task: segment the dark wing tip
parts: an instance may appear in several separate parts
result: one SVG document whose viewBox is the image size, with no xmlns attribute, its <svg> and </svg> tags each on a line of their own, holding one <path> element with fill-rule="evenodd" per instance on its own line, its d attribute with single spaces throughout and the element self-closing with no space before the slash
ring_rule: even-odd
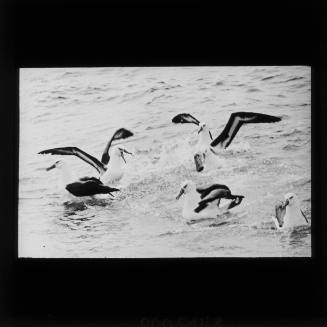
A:
<svg viewBox="0 0 327 327">
<path fill-rule="evenodd" d="M 181 123 L 181 114 L 177 115 L 176 116 L 172 118 L 172 122 L 175 123 Z"/>
<path fill-rule="evenodd" d="M 133 136 L 134 134 L 130 131 L 124 128 L 122 128 L 122 138 L 125 138 Z"/>
<path fill-rule="evenodd" d="M 275 116 L 259 113 L 253 113 L 255 122 L 259 122 L 268 123 L 277 122 L 281 121 L 281 117 Z"/>
<path fill-rule="evenodd" d="M 198 125 L 199 125 L 200 122 L 194 117 L 191 114 L 187 113 L 181 113 L 172 118 L 172 122 L 175 123 L 192 123 Z"/>
<path fill-rule="evenodd" d="M 269 118 L 268 117 L 268 122 L 278 122 L 282 120 L 282 118 L 281 117 L 273 116 L 268 116 Z"/>
<path fill-rule="evenodd" d="M 233 117 L 239 117 L 242 119 L 250 119 L 249 123 L 250 122 L 257 123 L 264 123 L 277 122 L 282 120 L 282 118 L 277 116 L 274 116 L 266 114 L 254 112 L 235 112 L 230 115 Z"/>
<path fill-rule="evenodd" d="M 104 164 L 108 164 L 108 163 L 110 159 L 110 157 L 108 153 L 103 153 L 101 160 L 102 163 Z"/>
<path fill-rule="evenodd" d="M 110 192 L 115 192 L 120 191 L 120 189 L 108 187 L 110 188 Z"/>
<path fill-rule="evenodd" d="M 114 137 L 115 140 L 120 139 L 122 139 L 130 137 L 134 135 L 132 132 L 124 128 L 121 128 L 115 132 Z"/>
<path fill-rule="evenodd" d="M 39 152 L 37 153 L 39 154 L 50 154 L 51 152 L 51 150 L 43 150 Z"/>
</svg>

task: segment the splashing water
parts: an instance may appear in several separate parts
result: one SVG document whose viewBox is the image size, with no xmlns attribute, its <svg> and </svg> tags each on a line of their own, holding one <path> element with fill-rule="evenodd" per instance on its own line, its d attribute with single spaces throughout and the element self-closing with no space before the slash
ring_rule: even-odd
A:
<svg viewBox="0 0 327 327">
<path fill-rule="evenodd" d="M 19 256 L 37 257 L 179 257 L 222 256 L 253 257 L 268 256 L 311 256 L 311 237 L 310 228 L 297 229 L 286 235 L 275 230 L 271 221 L 275 202 L 291 191 L 297 194 L 307 215 L 311 218 L 311 154 L 310 68 L 305 67 L 242 67 L 116 68 L 22 69 L 20 75 L 20 151 L 19 192 Z M 135 155 L 127 158 L 126 173 L 119 185 L 121 191 L 113 200 L 106 196 L 71 201 L 62 185 L 57 185 L 58 177 L 55 170 L 47 172 L 43 169 L 52 164 L 58 157 L 37 155 L 38 151 L 57 146 L 76 146 L 98 158 L 112 133 L 121 126 L 133 131 L 134 137 L 117 142 Z M 175 125 L 170 122 L 177 113 L 188 112 L 207 123 L 214 136 L 219 135 L 233 111 L 254 111 L 283 117 L 278 124 L 256 124 L 243 126 L 228 149 L 220 154 L 216 164 L 201 173 L 195 171 L 193 156 L 197 139 L 196 127 L 192 124 Z M 199 185 L 218 183 L 227 184 L 234 193 L 246 196 L 242 204 L 232 210 L 224 223 L 216 220 L 189 225 L 182 218 L 182 202 L 175 199 L 182 181 L 190 178 Z M 75 157 L 66 157 L 76 177 L 96 175 L 96 171 Z"/>
</svg>

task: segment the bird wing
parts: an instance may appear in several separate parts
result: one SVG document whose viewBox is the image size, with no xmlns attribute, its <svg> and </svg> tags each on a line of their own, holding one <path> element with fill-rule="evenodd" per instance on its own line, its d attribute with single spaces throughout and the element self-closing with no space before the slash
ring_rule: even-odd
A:
<svg viewBox="0 0 327 327">
<path fill-rule="evenodd" d="M 115 192 L 119 191 L 119 189 L 113 188 L 106 186 L 101 183 L 96 182 L 92 180 L 88 180 L 90 181 L 82 182 L 76 182 L 69 184 L 66 186 L 66 190 L 76 196 L 90 196 L 98 194 L 108 194 L 112 195 L 111 192 Z"/>
<path fill-rule="evenodd" d="M 218 137 L 209 144 L 214 147 L 221 143 L 225 149 L 229 146 L 232 141 L 240 128 L 243 124 L 252 123 L 271 123 L 281 121 L 281 117 L 278 117 L 259 113 L 247 112 L 235 112 L 237 113 L 232 113 L 225 127 Z"/>
<path fill-rule="evenodd" d="M 202 199 L 199 203 L 198 201 L 198 207 L 193 210 L 197 213 L 198 213 L 208 206 L 209 203 L 222 198 L 230 198 L 231 194 L 230 190 L 224 189 L 220 188 L 222 189 L 215 189 L 213 190 L 208 194 L 204 197 Z"/>
<path fill-rule="evenodd" d="M 205 198 L 208 195 L 214 190 L 217 190 L 222 189 L 230 191 L 228 187 L 226 185 L 220 184 L 213 184 L 208 187 L 199 187 L 196 189 L 198 193 L 202 194 L 200 195 L 201 199 Z"/>
<path fill-rule="evenodd" d="M 84 176 L 86 177 L 79 178 L 79 181 L 83 182 L 92 181 L 99 184 L 103 184 L 102 183 L 100 180 L 100 179 L 94 177 Z"/>
<path fill-rule="evenodd" d="M 201 124 L 200 123 L 200 121 L 198 120 L 190 114 L 188 113 L 183 113 L 176 115 L 172 120 L 173 123 L 193 123 L 197 125 Z"/>
<path fill-rule="evenodd" d="M 108 142 L 104 150 L 102 155 L 101 162 L 106 165 L 107 165 L 110 159 L 109 153 L 109 149 L 111 145 L 111 143 L 115 140 L 127 138 L 134 135 L 133 134 L 131 131 L 130 131 L 124 128 L 121 128 L 116 131 Z"/>
<path fill-rule="evenodd" d="M 99 160 L 78 148 L 76 147 L 63 147 L 59 148 L 56 148 L 44 150 L 38 153 L 41 154 L 62 155 L 74 155 L 86 162 L 96 169 L 100 174 L 104 173 L 106 170 L 105 166 Z"/>
</svg>

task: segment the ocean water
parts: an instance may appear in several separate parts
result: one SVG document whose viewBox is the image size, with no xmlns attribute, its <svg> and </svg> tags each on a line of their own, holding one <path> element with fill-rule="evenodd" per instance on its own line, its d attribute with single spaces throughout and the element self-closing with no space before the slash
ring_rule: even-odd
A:
<svg viewBox="0 0 327 327">
<path fill-rule="evenodd" d="M 168 67 L 64 68 L 20 69 L 20 113 L 18 250 L 20 257 L 100 257 L 275 257 L 311 256 L 311 227 L 300 227 L 289 233 L 277 232 L 272 223 L 275 203 L 290 191 L 296 193 L 307 216 L 311 221 L 311 67 L 270 67 Z M 60 156 L 37 155 L 39 151 L 53 147 L 76 146 L 98 158 L 115 130 L 121 127 L 129 128 L 135 136 L 118 142 L 135 155 L 127 157 L 126 173 L 119 186 L 121 192 L 113 199 L 102 195 L 99 199 L 70 200 L 55 169 L 48 172 L 43 169 L 53 164 Z M 281 116 L 283 121 L 273 124 L 249 124 L 241 128 L 229 149 L 222 155 L 219 167 L 199 173 L 195 171 L 193 156 L 197 127 L 192 124 L 174 125 L 170 120 L 178 113 L 187 112 L 206 122 L 215 137 L 223 129 L 231 113 L 236 111 L 250 111 Z M 182 180 L 190 179 L 201 185 L 215 182 L 228 185 L 234 194 L 241 194 L 245 197 L 242 204 L 230 211 L 227 224 L 214 226 L 203 223 L 188 225 L 182 217 L 183 198 L 176 200 Z M 65 156 L 76 177 L 97 175 L 94 169 L 77 158 Z"/>
</svg>

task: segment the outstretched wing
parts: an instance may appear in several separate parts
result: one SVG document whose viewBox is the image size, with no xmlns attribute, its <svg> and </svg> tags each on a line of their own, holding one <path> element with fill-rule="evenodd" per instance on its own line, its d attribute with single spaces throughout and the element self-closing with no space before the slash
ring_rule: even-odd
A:
<svg viewBox="0 0 327 327">
<path fill-rule="evenodd" d="M 190 114 L 188 113 L 183 113 L 176 115 L 172 120 L 173 123 L 193 123 L 197 125 L 201 124 L 200 123 L 200 121 L 198 120 Z"/>
<path fill-rule="evenodd" d="M 211 142 L 211 146 L 216 146 L 220 144 L 225 148 L 229 146 L 232 141 L 240 128 L 243 124 L 250 123 L 271 123 L 281 121 L 281 117 L 278 117 L 259 113 L 247 112 L 235 112 L 237 113 L 232 113 L 227 124 L 224 129 L 221 133 L 216 139 Z"/>
<path fill-rule="evenodd" d="M 78 148 L 76 147 L 62 147 L 60 148 L 55 148 L 41 151 L 39 154 L 63 155 L 74 155 L 86 162 L 96 169 L 100 174 L 104 173 L 106 170 L 105 166 L 97 159 Z"/>
<path fill-rule="evenodd" d="M 131 131 L 130 131 L 124 128 L 120 128 L 114 133 L 112 137 L 107 144 L 104 150 L 102 155 L 101 162 L 106 165 L 107 165 L 110 159 L 109 153 L 109 149 L 111 145 L 111 143 L 115 140 L 127 138 L 134 135 L 133 134 Z"/>
</svg>

